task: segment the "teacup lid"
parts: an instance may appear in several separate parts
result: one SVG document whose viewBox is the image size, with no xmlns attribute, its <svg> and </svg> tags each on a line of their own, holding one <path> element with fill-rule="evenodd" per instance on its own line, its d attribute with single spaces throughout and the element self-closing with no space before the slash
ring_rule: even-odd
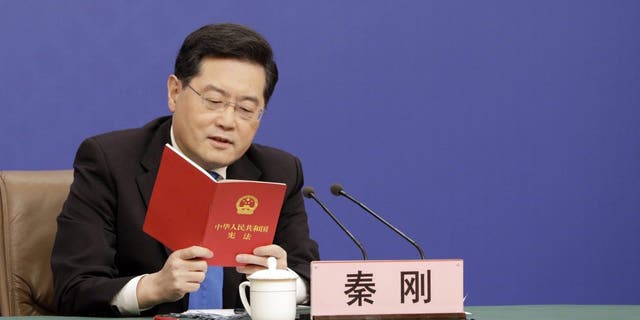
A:
<svg viewBox="0 0 640 320">
<path fill-rule="evenodd" d="M 288 270 L 276 269 L 277 263 L 275 257 L 268 257 L 267 261 L 268 269 L 258 271 L 254 273 L 247 277 L 247 279 L 252 280 L 279 280 L 296 279 L 298 275 Z"/>
</svg>

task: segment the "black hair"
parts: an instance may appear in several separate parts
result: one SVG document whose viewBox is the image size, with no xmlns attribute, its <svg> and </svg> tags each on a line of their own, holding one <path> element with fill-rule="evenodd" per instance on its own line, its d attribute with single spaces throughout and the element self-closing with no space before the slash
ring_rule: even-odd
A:
<svg viewBox="0 0 640 320">
<path fill-rule="evenodd" d="M 230 23 L 206 25 L 189 34 L 185 39 L 176 58 L 174 73 L 176 77 L 182 81 L 184 87 L 199 73 L 202 59 L 207 57 L 220 58 L 233 58 L 258 64 L 264 67 L 266 75 L 264 93 L 265 105 L 269 100 L 275 88 L 278 78 L 278 71 L 270 44 L 257 32 L 245 26 Z"/>
</svg>

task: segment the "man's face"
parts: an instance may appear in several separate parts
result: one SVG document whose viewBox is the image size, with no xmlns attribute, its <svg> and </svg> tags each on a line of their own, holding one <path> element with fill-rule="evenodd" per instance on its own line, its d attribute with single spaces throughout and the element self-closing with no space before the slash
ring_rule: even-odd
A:
<svg viewBox="0 0 640 320">
<path fill-rule="evenodd" d="M 247 150 L 251 144 L 259 126 L 260 120 L 245 120 L 238 117 L 233 106 L 228 106 L 220 110 L 210 110 L 206 108 L 200 96 L 186 85 L 183 89 L 183 83 L 172 74 L 167 82 L 169 103 L 169 108 L 173 115 L 173 127 L 174 137 L 178 146 L 185 155 L 207 170 L 230 165 L 241 157 Z M 204 58 L 201 63 L 199 74 L 191 79 L 189 85 L 196 91 L 208 98 L 220 101 L 237 103 L 241 105 L 264 108 L 265 104 L 263 93 L 265 86 L 265 72 L 263 67 L 257 64 L 234 59 L 220 58 Z"/>
</svg>

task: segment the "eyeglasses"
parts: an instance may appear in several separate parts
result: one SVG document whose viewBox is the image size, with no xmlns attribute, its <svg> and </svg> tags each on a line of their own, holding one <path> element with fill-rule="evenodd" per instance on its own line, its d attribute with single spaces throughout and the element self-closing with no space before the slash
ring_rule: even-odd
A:
<svg viewBox="0 0 640 320">
<path fill-rule="evenodd" d="M 207 109 L 213 111 L 221 111 L 225 110 L 227 106 L 233 106 L 234 108 L 235 116 L 240 119 L 248 121 L 256 120 L 260 120 L 264 113 L 264 109 L 257 106 L 247 105 L 242 105 L 235 102 L 229 101 L 223 101 L 218 98 L 214 98 L 205 96 L 207 93 L 202 94 L 196 90 L 188 84 L 187 85 L 190 89 L 201 98 L 202 105 Z"/>
</svg>

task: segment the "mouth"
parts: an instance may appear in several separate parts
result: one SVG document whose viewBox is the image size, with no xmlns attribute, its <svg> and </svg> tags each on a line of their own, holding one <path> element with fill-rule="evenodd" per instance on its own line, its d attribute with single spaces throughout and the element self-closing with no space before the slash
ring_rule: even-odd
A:
<svg viewBox="0 0 640 320">
<path fill-rule="evenodd" d="M 218 136 L 211 136 L 207 138 L 217 145 L 232 145 L 233 143 L 232 141 L 226 138 Z"/>
</svg>

